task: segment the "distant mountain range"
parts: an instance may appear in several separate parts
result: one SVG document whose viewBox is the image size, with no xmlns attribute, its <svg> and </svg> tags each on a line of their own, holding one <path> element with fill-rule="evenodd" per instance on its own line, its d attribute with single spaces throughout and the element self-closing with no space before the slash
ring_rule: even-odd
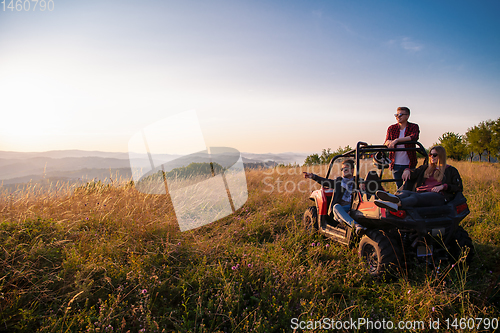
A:
<svg viewBox="0 0 500 333">
<path fill-rule="evenodd" d="M 44 152 L 18 152 L 0 151 L 0 184 L 6 185 L 41 181 L 45 179 L 71 181 L 107 180 L 131 179 L 131 171 L 128 153 L 103 152 L 99 151 L 65 150 Z M 268 154 L 241 153 L 245 168 L 271 167 L 280 164 L 302 164 L 308 154 L 287 152 L 289 153 Z M 177 159 L 181 156 L 164 154 L 160 156 L 154 156 L 165 162 L 169 162 Z M 141 158 L 141 156 L 133 154 L 131 158 Z"/>
</svg>

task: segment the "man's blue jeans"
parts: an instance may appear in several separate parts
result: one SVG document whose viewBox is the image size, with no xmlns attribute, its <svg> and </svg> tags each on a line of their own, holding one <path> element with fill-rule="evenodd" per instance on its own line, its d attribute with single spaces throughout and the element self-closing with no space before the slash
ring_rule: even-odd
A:
<svg viewBox="0 0 500 333">
<path fill-rule="evenodd" d="M 345 206 L 341 206 L 343 210 L 347 213 L 351 212 L 350 211 L 351 205 L 343 205 Z"/>
<path fill-rule="evenodd" d="M 393 178 L 397 180 L 396 183 L 396 184 L 398 188 L 402 186 L 403 184 L 402 175 L 405 169 L 409 168 L 409 165 L 403 165 L 395 164 L 393 170 L 392 169 Z"/>
</svg>

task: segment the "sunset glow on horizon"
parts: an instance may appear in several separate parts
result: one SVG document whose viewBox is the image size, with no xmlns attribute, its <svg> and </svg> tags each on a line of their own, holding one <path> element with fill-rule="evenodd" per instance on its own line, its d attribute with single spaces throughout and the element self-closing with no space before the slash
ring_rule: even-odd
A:
<svg viewBox="0 0 500 333">
<path fill-rule="evenodd" d="M 499 2 L 490 1 L 478 3 L 459 2 L 409 1 L 360 2 L 322 1 L 303 2 L 263 1 L 244 2 L 156 1 L 54 1 L 53 11 L 19 11 L 0 8 L 0 108 L 3 117 L 0 123 L 0 151 L 40 151 L 72 149 L 126 152 L 129 138 L 146 126 L 184 111 L 196 110 L 206 145 L 232 147 L 242 152 L 261 153 L 276 152 L 317 152 L 325 148 L 353 145 L 358 141 L 382 144 L 388 126 L 395 122 L 394 114 L 398 105 L 411 108 L 410 121 L 420 124 L 420 140 L 427 148 L 447 131 L 463 134 L 481 121 L 500 117 L 500 43 Z"/>
</svg>

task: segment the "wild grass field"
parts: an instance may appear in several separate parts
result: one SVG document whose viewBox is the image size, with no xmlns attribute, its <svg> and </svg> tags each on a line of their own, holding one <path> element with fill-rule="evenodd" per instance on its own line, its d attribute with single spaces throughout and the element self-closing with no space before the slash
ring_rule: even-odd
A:
<svg viewBox="0 0 500 333">
<path fill-rule="evenodd" d="M 36 187 L 24 189 L 12 194 L 3 191 L 0 198 L 0 332 L 291 332 L 293 318 L 307 323 L 328 318 L 333 321 L 346 321 L 364 318 L 374 321 L 409 322 L 403 332 L 430 332 L 429 321 L 440 321 L 439 332 L 460 331 L 461 318 L 500 318 L 500 169 L 498 164 L 451 162 L 461 173 L 471 213 L 462 223 L 472 238 L 476 249 L 474 260 L 469 267 L 459 264 L 435 270 L 425 264 L 404 272 L 394 281 L 377 281 L 371 278 L 357 255 L 357 249 L 339 245 L 318 234 L 308 232 L 301 223 L 303 213 L 310 204 L 308 197 L 310 190 L 319 186 L 301 176 L 301 171 L 307 169 L 290 167 L 264 170 L 247 170 L 248 202 L 234 214 L 204 227 L 180 233 L 169 196 L 141 194 L 128 182 L 92 183 L 76 188 L 58 188 L 39 192 Z M 366 326 L 339 331 L 366 332 Z M 463 331 L 489 331 L 484 326 Z"/>
</svg>

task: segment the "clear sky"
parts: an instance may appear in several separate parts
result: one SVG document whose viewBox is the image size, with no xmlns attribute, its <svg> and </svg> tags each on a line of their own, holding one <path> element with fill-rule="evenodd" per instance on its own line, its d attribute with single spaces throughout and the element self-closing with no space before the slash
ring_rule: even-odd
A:
<svg viewBox="0 0 500 333">
<path fill-rule="evenodd" d="M 395 122 L 394 114 L 398 106 L 408 106 L 412 112 L 410 120 L 420 125 L 422 143 L 428 147 L 447 131 L 464 134 L 468 128 L 484 120 L 500 118 L 500 1 L 372 1 L 254 1 L 202 1 L 52 0 L 53 11 L 41 11 L 31 0 L 29 11 L 8 8 L 11 0 L 5 0 L 0 6 L 0 150 L 31 151 L 74 149 L 127 152 L 129 139 L 144 127 L 180 112 L 196 110 L 206 145 L 232 147 L 244 152 L 320 152 L 323 148 L 354 145 L 358 140 L 382 144 L 387 126 Z"/>
</svg>

